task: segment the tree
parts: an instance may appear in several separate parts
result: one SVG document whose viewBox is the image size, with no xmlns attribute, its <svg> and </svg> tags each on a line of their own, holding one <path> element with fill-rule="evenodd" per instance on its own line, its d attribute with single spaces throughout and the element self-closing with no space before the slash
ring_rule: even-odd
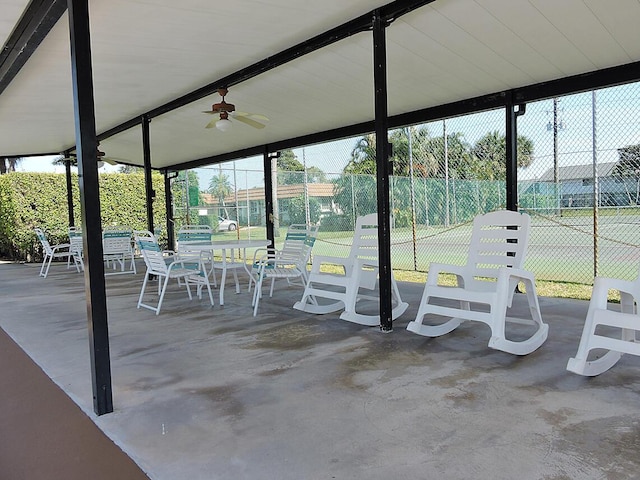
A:
<svg viewBox="0 0 640 480">
<path fill-rule="evenodd" d="M 628 198 L 629 204 L 640 204 L 640 145 L 631 145 L 617 149 L 618 153 L 619 159 L 611 174 L 616 177 L 621 178 Z M 630 192 L 633 184 L 635 187 L 635 193 Z"/>
<path fill-rule="evenodd" d="M 313 166 L 306 168 L 307 176 L 307 183 L 326 183 L 327 179 L 326 174 L 320 168 Z"/>
<path fill-rule="evenodd" d="M 474 178 L 482 180 L 502 180 L 506 178 L 506 137 L 497 131 L 493 131 L 485 135 L 477 141 L 472 150 L 472 164 L 469 166 Z M 527 167 L 533 162 L 533 142 L 525 136 L 518 136 L 517 141 L 517 161 L 518 167 Z"/>
<path fill-rule="evenodd" d="M 119 168 L 119 173 L 128 174 L 139 174 L 144 173 L 144 169 L 141 167 L 134 166 L 128 165 L 120 165 Z"/>
<path fill-rule="evenodd" d="M 221 172 L 216 176 L 212 176 L 208 188 L 208 192 L 216 198 L 219 206 L 225 207 L 225 214 L 226 212 L 224 198 L 231 194 L 233 190 L 228 176 Z"/>
<path fill-rule="evenodd" d="M 407 127 L 405 128 L 396 130 L 391 133 L 390 140 L 392 144 L 392 154 L 394 175 L 407 177 L 410 176 L 410 168 L 412 162 L 414 176 L 422 178 L 434 177 L 438 171 L 438 162 L 432 151 L 430 151 L 429 146 L 432 139 L 428 129 L 424 127 Z"/>
<path fill-rule="evenodd" d="M 19 163 L 22 161 L 22 158 L 9 157 L 5 157 L 0 160 L 0 174 L 5 174 L 9 172 L 14 172 Z"/>
<path fill-rule="evenodd" d="M 376 143 L 375 134 L 372 133 L 358 139 L 351 153 L 351 159 L 343 170 L 343 173 L 348 174 L 363 174 L 374 175 L 376 172 Z"/>
<path fill-rule="evenodd" d="M 640 172 L 640 144 L 623 147 L 618 149 L 618 155 L 619 159 L 617 164 L 611 173 L 619 176 L 636 177 Z"/>
<path fill-rule="evenodd" d="M 306 220 L 305 195 L 299 195 L 298 197 L 292 198 L 289 204 L 289 215 L 290 223 L 295 224 L 306 224 Z M 320 220 L 321 210 L 320 202 L 317 198 L 311 197 L 309 199 L 309 215 L 311 223 L 316 223 Z"/>
<path fill-rule="evenodd" d="M 283 150 L 277 160 L 278 176 L 278 183 L 282 185 L 286 185 L 299 184 L 303 183 L 303 179 L 304 167 L 302 163 L 300 163 L 292 150 L 288 149 L 289 150 Z"/>
</svg>

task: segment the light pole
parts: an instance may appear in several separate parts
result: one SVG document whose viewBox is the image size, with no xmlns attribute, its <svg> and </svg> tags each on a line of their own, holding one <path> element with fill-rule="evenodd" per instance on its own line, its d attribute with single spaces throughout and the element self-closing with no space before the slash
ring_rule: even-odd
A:
<svg viewBox="0 0 640 480">
<path fill-rule="evenodd" d="M 412 126 L 407 127 L 408 143 L 409 165 L 410 187 L 410 195 L 412 219 L 412 237 L 414 265 L 414 270 L 417 271 L 417 246 L 416 223 L 416 215 L 415 192 L 414 169 L 412 142 Z"/>
<path fill-rule="evenodd" d="M 448 151 L 448 144 L 446 126 L 446 120 L 443 120 L 443 135 L 444 151 L 445 173 L 445 227 L 449 227 L 450 221 L 449 204 L 450 200 L 449 195 L 449 174 Z"/>
<path fill-rule="evenodd" d="M 564 129 L 564 124 L 562 119 L 558 120 L 558 108 L 559 98 L 553 98 L 553 121 L 547 124 L 547 131 L 551 130 L 553 133 L 553 153 L 554 171 L 553 175 L 555 190 L 557 209 L 557 213 L 560 213 L 561 194 L 560 189 L 560 176 L 559 171 L 558 148 L 558 132 Z"/>
</svg>

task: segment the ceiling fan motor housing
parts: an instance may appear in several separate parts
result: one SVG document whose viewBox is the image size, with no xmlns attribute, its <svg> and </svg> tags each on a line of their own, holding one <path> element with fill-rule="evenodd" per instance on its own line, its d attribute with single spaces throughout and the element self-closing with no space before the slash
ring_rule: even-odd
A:
<svg viewBox="0 0 640 480">
<path fill-rule="evenodd" d="M 218 103 L 212 105 L 212 112 L 216 113 L 221 112 L 231 112 L 235 111 L 235 105 L 233 104 L 228 103 L 223 100 L 222 102 Z"/>
</svg>

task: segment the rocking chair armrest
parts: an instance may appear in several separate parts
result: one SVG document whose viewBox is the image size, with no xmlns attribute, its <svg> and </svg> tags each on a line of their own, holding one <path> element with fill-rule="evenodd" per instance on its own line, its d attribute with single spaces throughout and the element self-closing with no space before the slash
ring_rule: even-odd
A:
<svg viewBox="0 0 640 480">
<path fill-rule="evenodd" d="M 430 285 L 438 285 L 438 278 L 440 273 L 448 274 L 452 274 L 458 278 L 458 282 L 461 278 L 464 281 L 469 274 L 467 267 L 463 265 L 459 265 L 436 263 L 431 263 L 429 267 L 427 279 L 427 283 Z"/>
<path fill-rule="evenodd" d="M 348 269 L 351 260 L 347 257 L 338 257 L 323 255 L 314 255 L 312 263 L 312 272 L 316 273 L 320 272 L 320 269 L 323 264 L 329 264 L 342 266 L 346 270 Z"/>
<path fill-rule="evenodd" d="M 535 281 L 534 272 L 527 270 L 518 268 L 504 267 L 500 267 L 499 271 L 499 275 L 504 275 L 508 278 L 516 278 L 533 282 Z"/>
<path fill-rule="evenodd" d="M 368 259 L 356 258 L 355 260 L 355 264 L 358 268 L 367 267 L 373 267 L 377 268 L 379 267 L 379 263 L 378 259 Z"/>
<path fill-rule="evenodd" d="M 638 279 L 631 281 L 614 278 L 604 277 L 595 277 L 591 298 L 591 302 L 596 308 L 605 309 L 607 304 L 609 290 L 614 290 L 619 292 L 621 299 L 621 310 L 626 313 L 633 313 L 634 309 L 634 300 L 640 300 L 640 284 Z"/>
</svg>

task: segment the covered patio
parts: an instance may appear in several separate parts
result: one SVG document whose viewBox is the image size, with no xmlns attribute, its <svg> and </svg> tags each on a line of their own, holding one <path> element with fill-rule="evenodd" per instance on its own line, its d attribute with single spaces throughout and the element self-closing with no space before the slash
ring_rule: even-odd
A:
<svg viewBox="0 0 640 480">
<path fill-rule="evenodd" d="M 231 2 L 213 7 L 196 2 L 119 2 L 76 0 L 5 0 L 0 35 L 5 40 L 0 58 L 0 155 L 11 158 L 50 154 L 77 155 L 87 269 L 85 284 L 95 411 L 102 414 L 112 411 L 107 311 L 100 236 L 101 225 L 97 167 L 98 147 L 123 164 L 144 167 L 147 181 L 146 197 L 149 231 L 154 231 L 151 169 L 163 171 L 167 185 L 174 171 L 255 155 L 264 157 L 267 239 L 274 241 L 269 170 L 279 150 L 371 132 L 386 139 L 389 128 L 490 109 L 505 109 L 505 208 L 517 211 L 517 119 L 526 113 L 526 102 L 639 80 L 640 52 L 636 36 L 640 5 L 632 0 L 617 2 L 614 8 L 596 0 L 567 2 L 488 0 L 398 0 L 391 2 L 362 0 L 345 3 L 338 0 L 300 5 L 294 2 Z M 378 140 L 375 154 L 381 274 L 380 329 L 391 332 L 389 176 L 389 142 Z M 237 119 L 234 129 L 204 129 L 213 114 L 222 120 L 236 108 L 215 106 L 226 94 L 242 110 L 269 118 L 267 128 L 249 128 Z"/>
<path fill-rule="evenodd" d="M 401 284 L 401 293 L 411 308 L 392 325 L 390 314 L 389 144 L 379 140 L 376 155 L 382 297 L 380 303 L 381 328 L 394 334 L 339 321 L 335 315 L 311 316 L 291 309 L 299 290 L 261 303 L 259 318 L 251 317 L 250 295 L 230 295 L 223 308 L 189 301 L 181 294 L 169 297 L 161 316 L 134 309 L 142 275 L 103 277 L 97 147 L 123 164 L 145 168 L 149 230 L 153 230 L 151 170 L 161 170 L 168 184 L 176 171 L 259 154 L 264 158 L 266 218 L 272 218 L 270 169 L 279 150 L 373 132 L 385 139 L 390 128 L 490 109 L 504 110 L 506 209 L 517 210 L 517 123 L 530 101 L 640 80 L 639 2 L 512 0 L 330 1 L 304 3 L 283 1 L 233 2 L 214 6 L 197 1 L 48 1 L 4 0 L 0 28 L 0 155 L 11 158 L 50 154 L 78 156 L 87 270 L 84 277 L 58 268 L 46 282 L 36 282 L 38 265 L 0 264 L 0 325 L 151 478 L 293 478 L 637 478 L 639 359 L 627 358 L 600 378 L 584 378 L 565 371 L 566 362 L 575 352 L 588 304 L 541 298 L 542 317 L 550 326 L 549 340 L 533 354 L 517 357 L 487 348 L 488 330 L 474 322 L 443 338 L 427 339 L 406 333 L 405 326 L 415 315 L 422 285 Z M 237 121 L 229 132 L 206 128 L 224 87 L 237 109 L 269 117 L 266 129 L 250 128 Z M 266 236 L 273 241 L 273 223 L 269 223 Z"/>
<path fill-rule="evenodd" d="M 290 309 L 301 288 L 278 289 L 272 301 L 263 301 L 258 318 L 251 317 L 250 294 L 229 294 L 223 308 L 188 298 L 174 286 L 160 316 L 135 308 L 142 274 L 106 278 L 114 393 L 114 414 L 98 416 L 93 412 L 87 351 L 86 311 L 82 276 L 57 264 L 46 281 L 36 283 L 38 265 L 0 264 L 0 325 L 120 448 L 153 479 L 196 479 L 457 478 L 534 479 L 547 478 L 637 478 L 639 358 L 626 356 L 610 372 L 591 379 L 565 371 L 567 359 L 575 354 L 588 303 L 541 297 L 542 316 L 551 328 L 548 341 L 534 353 L 520 357 L 487 348 L 489 329 L 474 321 L 443 337 L 429 340 L 406 332 L 404 327 L 415 315 L 422 285 L 401 282 L 400 291 L 411 308 L 394 323 L 394 335 L 339 320 L 337 315 L 314 316 Z M 515 295 L 516 308 L 527 308 L 522 295 Z"/>
</svg>

